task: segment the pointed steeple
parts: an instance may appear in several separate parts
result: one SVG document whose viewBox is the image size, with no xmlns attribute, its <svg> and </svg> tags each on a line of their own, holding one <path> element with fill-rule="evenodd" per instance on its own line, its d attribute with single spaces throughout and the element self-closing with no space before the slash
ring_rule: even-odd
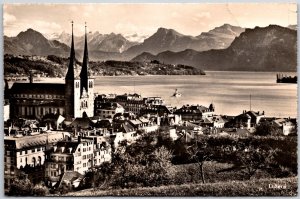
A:
<svg viewBox="0 0 300 199">
<path fill-rule="evenodd" d="M 87 36 L 87 27 L 85 22 L 85 40 L 84 51 L 82 67 L 80 75 L 81 83 L 81 95 L 84 87 L 87 92 L 88 90 L 88 61 L 89 63 L 88 53 Z"/>
<path fill-rule="evenodd" d="M 70 56 L 70 60 L 67 73 L 66 76 L 66 78 L 64 79 L 69 80 L 74 80 L 74 71 L 75 55 L 74 43 L 73 30 L 73 21 L 71 22 L 72 24 L 72 32 L 71 47 Z"/>
</svg>

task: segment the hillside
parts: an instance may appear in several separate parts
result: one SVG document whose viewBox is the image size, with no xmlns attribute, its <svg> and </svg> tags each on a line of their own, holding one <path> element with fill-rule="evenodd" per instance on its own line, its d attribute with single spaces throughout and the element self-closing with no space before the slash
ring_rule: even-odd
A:
<svg viewBox="0 0 300 199">
<path fill-rule="evenodd" d="M 131 61 L 147 61 L 155 59 L 165 63 L 176 64 L 185 64 L 197 67 L 200 67 L 205 70 L 227 70 L 250 71 L 296 71 L 297 61 L 297 32 L 291 29 L 282 27 L 275 25 L 271 25 L 263 28 L 257 27 L 253 29 L 248 29 L 235 39 L 229 47 L 225 49 L 216 50 L 212 50 L 201 52 L 189 49 L 179 52 L 166 51 L 156 55 L 144 53 L 141 55 L 136 57 Z"/>
<path fill-rule="evenodd" d="M 200 69 L 194 67 L 183 65 L 177 65 L 165 64 L 154 61 L 147 63 L 132 62 L 118 61 L 107 61 L 103 62 L 90 62 L 89 64 L 90 70 L 92 75 L 109 76 L 132 75 L 204 75 L 205 73 Z M 63 77 L 65 76 L 68 64 L 68 59 L 55 56 L 49 56 L 45 57 L 37 56 L 22 56 L 4 55 L 4 76 L 29 75 L 29 70 L 33 69 L 36 73 L 51 77 Z M 76 61 L 76 67 L 75 74 L 78 75 L 81 69 L 81 62 Z"/>
</svg>

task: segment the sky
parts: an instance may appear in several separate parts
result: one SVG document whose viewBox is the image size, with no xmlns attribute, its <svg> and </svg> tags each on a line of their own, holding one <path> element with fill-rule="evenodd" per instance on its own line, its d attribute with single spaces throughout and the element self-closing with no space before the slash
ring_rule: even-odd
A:
<svg viewBox="0 0 300 199">
<path fill-rule="evenodd" d="M 15 36 L 20 32 L 31 28 L 45 34 L 60 33 L 64 31 L 71 34 L 71 21 L 74 21 L 74 35 L 82 35 L 84 32 L 84 25 L 87 21 L 88 32 L 93 32 L 98 31 L 103 34 L 108 34 L 112 32 L 127 35 L 136 34 L 149 36 L 156 32 L 159 27 L 169 28 L 174 29 L 182 34 L 195 36 L 227 23 L 232 25 L 239 26 L 246 28 L 253 28 L 256 26 L 264 27 L 273 24 L 284 26 L 292 24 L 297 24 L 297 3 L 228 3 L 216 4 L 194 3 L 136 4 L 122 4 L 118 3 L 110 4 L 105 4 L 5 4 L 3 7 L 3 16 L 4 34 L 7 36 Z"/>
</svg>

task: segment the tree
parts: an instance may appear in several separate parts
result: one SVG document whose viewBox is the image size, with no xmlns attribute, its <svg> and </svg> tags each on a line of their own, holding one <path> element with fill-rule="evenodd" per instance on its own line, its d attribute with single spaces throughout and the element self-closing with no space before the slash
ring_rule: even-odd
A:
<svg viewBox="0 0 300 199">
<path fill-rule="evenodd" d="M 187 149 L 188 155 L 189 153 L 190 160 L 195 161 L 199 168 L 199 170 L 201 177 L 202 183 L 205 183 L 205 178 L 204 173 L 203 166 L 206 161 L 210 161 L 212 157 L 212 152 L 206 141 L 206 139 L 202 139 L 200 140 L 196 140 L 196 142 L 189 146 Z"/>
<path fill-rule="evenodd" d="M 230 168 L 225 169 L 218 171 L 218 173 L 236 170 L 242 172 L 249 181 L 253 175 L 259 170 L 263 170 L 268 171 L 272 170 L 274 165 L 276 165 L 275 157 L 277 152 L 278 152 L 278 149 L 273 149 L 269 147 L 255 147 L 251 145 L 246 147 L 242 148 L 235 152 L 235 158 L 232 162 L 234 165 Z"/>
<path fill-rule="evenodd" d="M 263 121 L 265 122 L 261 122 L 256 128 L 255 135 L 263 136 L 272 135 L 276 136 L 277 135 L 282 135 L 282 130 L 281 130 L 272 123 L 267 121 Z"/>
</svg>

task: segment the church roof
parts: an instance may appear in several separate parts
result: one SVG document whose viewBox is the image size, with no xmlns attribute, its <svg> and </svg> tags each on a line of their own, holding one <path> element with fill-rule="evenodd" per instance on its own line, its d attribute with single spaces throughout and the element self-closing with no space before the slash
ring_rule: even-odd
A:
<svg viewBox="0 0 300 199">
<path fill-rule="evenodd" d="M 54 95 L 52 94 L 59 95 L 65 95 L 65 86 L 64 84 L 52 83 L 14 83 L 10 91 L 11 94 L 49 94 Z"/>
</svg>

